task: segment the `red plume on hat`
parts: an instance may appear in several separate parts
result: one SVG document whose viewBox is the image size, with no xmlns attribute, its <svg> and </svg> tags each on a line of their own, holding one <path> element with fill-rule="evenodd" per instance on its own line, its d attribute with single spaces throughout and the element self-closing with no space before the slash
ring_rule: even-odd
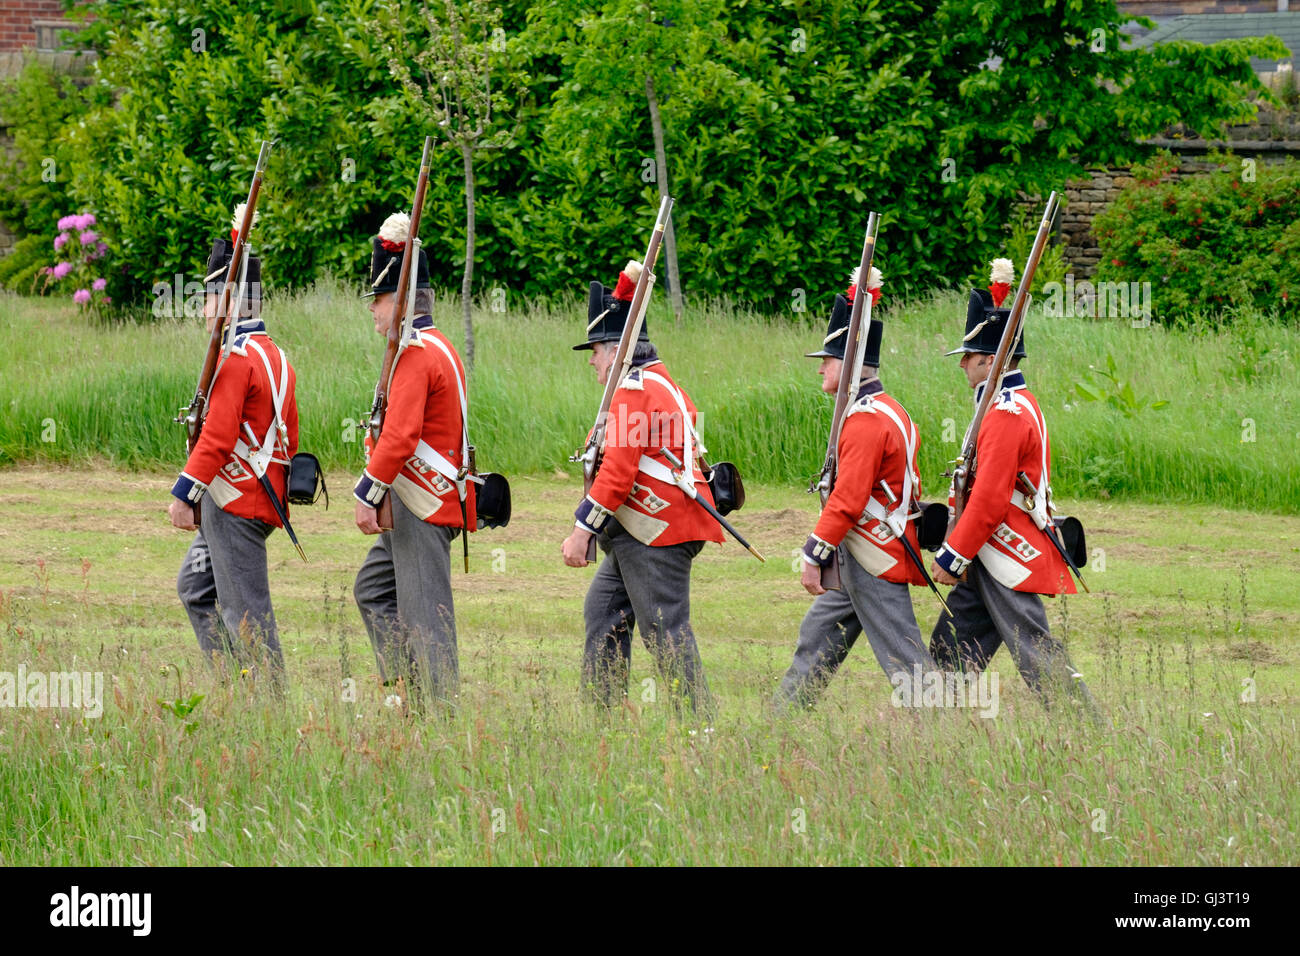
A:
<svg viewBox="0 0 1300 956">
<path fill-rule="evenodd" d="M 389 216 L 382 225 L 378 233 L 381 245 L 389 254 L 395 254 L 403 251 L 410 226 L 410 218 L 406 213 L 398 212 Z"/>
<path fill-rule="evenodd" d="M 612 296 L 616 299 L 629 302 L 633 299 L 636 285 L 639 280 L 643 267 L 639 261 L 630 260 L 620 274 Z"/>
<path fill-rule="evenodd" d="M 873 308 L 877 305 L 882 293 L 883 276 L 877 267 L 871 266 L 866 287 L 872 298 L 871 304 Z M 851 274 L 851 283 L 845 294 L 850 303 L 854 301 L 856 290 L 858 285 L 859 267 L 855 267 Z"/>
<path fill-rule="evenodd" d="M 1011 259 L 1007 258 L 992 259 L 989 290 L 992 296 L 995 308 L 1001 308 L 1002 304 L 1009 292 L 1014 276 L 1014 267 Z"/>
</svg>

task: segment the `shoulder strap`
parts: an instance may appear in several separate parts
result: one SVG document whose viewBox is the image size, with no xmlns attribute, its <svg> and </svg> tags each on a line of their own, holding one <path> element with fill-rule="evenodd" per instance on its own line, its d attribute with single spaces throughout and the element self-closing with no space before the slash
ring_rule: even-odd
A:
<svg viewBox="0 0 1300 956">
<path fill-rule="evenodd" d="M 644 370 L 642 374 L 643 379 L 655 382 L 665 388 L 673 398 L 682 417 L 684 446 L 682 474 L 686 480 L 694 482 L 695 469 L 694 464 L 695 446 L 699 444 L 701 455 L 705 452 L 691 419 L 682 394 L 669 380 L 653 371 Z"/>
<path fill-rule="evenodd" d="M 457 363 L 451 349 L 437 337 L 421 331 L 418 336 L 424 343 L 434 345 L 443 354 L 451 368 L 457 387 L 462 419 L 462 432 L 461 469 L 467 470 L 469 466 L 469 448 L 467 418 L 467 403 L 466 388 Z M 462 502 L 466 497 L 466 480 L 444 457 L 436 453 L 422 439 L 416 453 L 429 452 L 436 460 L 425 459 L 454 483 Z M 450 476 L 444 472 L 444 467 L 451 472 Z M 425 458 L 425 454 L 420 455 Z"/>
<path fill-rule="evenodd" d="M 284 464 L 289 464 L 287 429 L 283 422 L 282 410 L 288 383 L 288 362 L 283 350 L 275 346 L 280 358 L 280 376 L 278 386 L 267 353 L 254 337 L 248 336 L 245 348 L 254 350 L 261 360 L 270 389 L 273 407 L 273 417 L 260 447 L 254 452 L 242 437 L 237 440 L 234 451 L 237 456 L 247 462 L 259 478 L 263 475 L 278 450 L 283 451 L 283 458 L 279 460 Z M 251 428 L 247 429 L 251 436 Z"/>
</svg>

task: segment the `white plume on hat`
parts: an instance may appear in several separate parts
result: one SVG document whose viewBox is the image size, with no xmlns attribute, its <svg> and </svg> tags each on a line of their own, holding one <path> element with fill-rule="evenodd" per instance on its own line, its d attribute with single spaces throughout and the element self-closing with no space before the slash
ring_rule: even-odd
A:
<svg viewBox="0 0 1300 956">
<path fill-rule="evenodd" d="M 879 288 L 883 285 L 883 277 L 879 269 L 874 266 L 870 268 L 868 280 L 866 287 L 868 290 Z M 854 267 L 851 273 L 851 284 L 856 286 L 861 267 Z"/>
<path fill-rule="evenodd" d="M 638 282 L 643 268 L 642 263 L 636 260 L 629 260 L 622 272 L 634 283 Z"/>
<path fill-rule="evenodd" d="M 403 243 L 407 240 L 410 226 L 410 218 L 408 214 L 403 212 L 396 212 L 388 217 L 381 226 L 378 235 L 379 239 L 394 243 Z"/>
<path fill-rule="evenodd" d="M 238 231 L 242 225 L 243 220 L 247 206 L 247 202 L 241 202 L 235 207 L 231 223 L 231 230 Z M 260 219 L 260 211 L 255 210 L 252 222 L 252 227 L 255 227 Z"/>
<path fill-rule="evenodd" d="M 1014 279 L 1014 267 L 1011 259 L 1007 258 L 994 258 L 991 263 L 991 268 L 990 283 L 1000 283 L 1011 284 Z"/>
</svg>

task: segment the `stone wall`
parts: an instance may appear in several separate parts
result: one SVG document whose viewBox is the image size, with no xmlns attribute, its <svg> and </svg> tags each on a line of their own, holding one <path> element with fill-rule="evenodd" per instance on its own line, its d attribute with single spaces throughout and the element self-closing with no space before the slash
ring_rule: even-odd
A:
<svg viewBox="0 0 1300 956">
<path fill-rule="evenodd" d="M 1147 141 L 1150 145 L 1171 150 L 1180 164 L 1174 176 L 1192 175 L 1218 169 L 1219 165 L 1206 159 L 1211 150 L 1230 151 L 1239 157 L 1256 159 L 1259 164 L 1282 162 L 1288 157 L 1300 158 L 1300 113 L 1262 110 L 1255 124 L 1230 128 L 1227 139 L 1213 142 L 1179 136 L 1176 129 L 1172 135 Z M 1133 181 L 1128 168 L 1089 169 L 1088 177 L 1067 184 L 1060 228 L 1060 242 L 1065 246 L 1065 258 L 1076 277 L 1089 277 L 1094 274 L 1102 254 L 1090 230 L 1093 218 L 1115 200 L 1124 186 Z"/>
</svg>

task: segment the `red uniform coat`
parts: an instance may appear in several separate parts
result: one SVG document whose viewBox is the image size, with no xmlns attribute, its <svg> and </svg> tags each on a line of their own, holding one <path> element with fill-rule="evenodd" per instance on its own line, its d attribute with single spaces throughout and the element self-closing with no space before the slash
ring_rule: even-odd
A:
<svg viewBox="0 0 1300 956">
<path fill-rule="evenodd" d="M 645 375 L 650 372 L 665 379 L 676 388 L 664 365 L 657 361 L 632 370 L 613 395 L 606 429 L 605 454 L 593 485 L 575 513 L 577 526 L 596 533 L 602 530 L 611 513 L 628 532 L 647 545 L 666 546 L 689 541 L 723 541 L 722 529 L 715 519 L 662 472 L 653 475 L 642 470 L 642 455 L 666 470 L 671 468 L 659 449 L 666 447 L 682 462 L 687 431 L 677 402 L 668 388 Z M 695 447 L 695 492 L 702 499 L 715 504 L 698 464 L 700 451 Z M 681 391 L 692 429 L 697 419 L 697 411 L 688 395 Z"/>
<path fill-rule="evenodd" d="M 888 406 L 899 418 L 910 436 L 913 426 L 905 409 L 893 398 L 883 393 L 879 382 L 873 381 L 866 386 L 843 424 L 837 448 L 837 467 L 835 484 L 815 528 L 804 547 L 806 561 L 824 566 L 830 563 L 833 551 L 843 542 L 864 570 L 888 582 L 922 585 L 926 582 L 901 543 L 884 522 L 863 512 L 872 498 L 888 511 L 894 510 L 878 483 L 884 479 L 901 504 L 905 468 L 910 464 L 914 477 L 917 473 L 915 446 L 909 463 L 904 438 L 895 422 L 877 406 Z M 907 522 L 906 533 L 916 552 L 920 553 L 915 522 Z M 913 482 L 912 496 L 920 496 L 919 478 Z"/>
<path fill-rule="evenodd" d="M 417 445 L 422 441 L 458 469 L 464 464 L 462 452 L 463 423 L 458 382 L 465 384 L 465 371 L 451 342 L 433 326 L 431 317 L 422 316 L 415 319 L 411 337 L 395 363 L 383 427 L 377 443 L 366 437 L 367 466 L 354 489 L 354 495 L 367 506 L 376 507 L 391 487 L 412 513 L 428 523 L 457 528 L 465 527 L 454 477 L 442 474 L 417 454 Z M 466 513 L 469 530 L 476 530 L 474 482 L 467 482 Z M 439 341 L 449 350 L 452 360 L 434 342 Z"/>
<path fill-rule="evenodd" d="M 1003 379 L 1003 387 L 984 419 L 976 443 L 976 472 L 963 513 L 935 558 L 937 563 L 955 576 L 961 576 L 970 560 L 978 555 L 983 566 L 1001 583 L 1018 591 L 1042 594 L 1076 593 L 1071 573 L 1045 532 L 1037 527 L 1029 513 L 1012 503 L 1019 472 L 1024 471 L 1037 490 L 1044 491 L 1050 477 L 1050 443 L 1042 412 L 1019 371 L 1011 371 Z"/>
<path fill-rule="evenodd" d="M 264 349 L 277 385 L 281 374 L 280 353 L 266 332 L 262 320 L 241 322 L 232 350 L 220 366 L 211 386 L 206 418 L 199 438 L 171 492 L 176 497 L 193 505 L 204 496 L 230 514 L 280 527 L 281 523 L 265 491 L 247 462 L 236 456 L 234 449 L 238 440 L 248 441 L 242 425 L 248 422 L 259 444 L 263 441 L 274 418 L 272 387 L 260 356 L 247 345 L 252 339 Z M 298 417 L 295 394 L 295 374 L 290 364 L 281 414 L 287 433 L 287 448 L 278 447 L 265 475 L 288 514 L 286 497 L 287 463 L 298 447 Z"/>
</svg>

